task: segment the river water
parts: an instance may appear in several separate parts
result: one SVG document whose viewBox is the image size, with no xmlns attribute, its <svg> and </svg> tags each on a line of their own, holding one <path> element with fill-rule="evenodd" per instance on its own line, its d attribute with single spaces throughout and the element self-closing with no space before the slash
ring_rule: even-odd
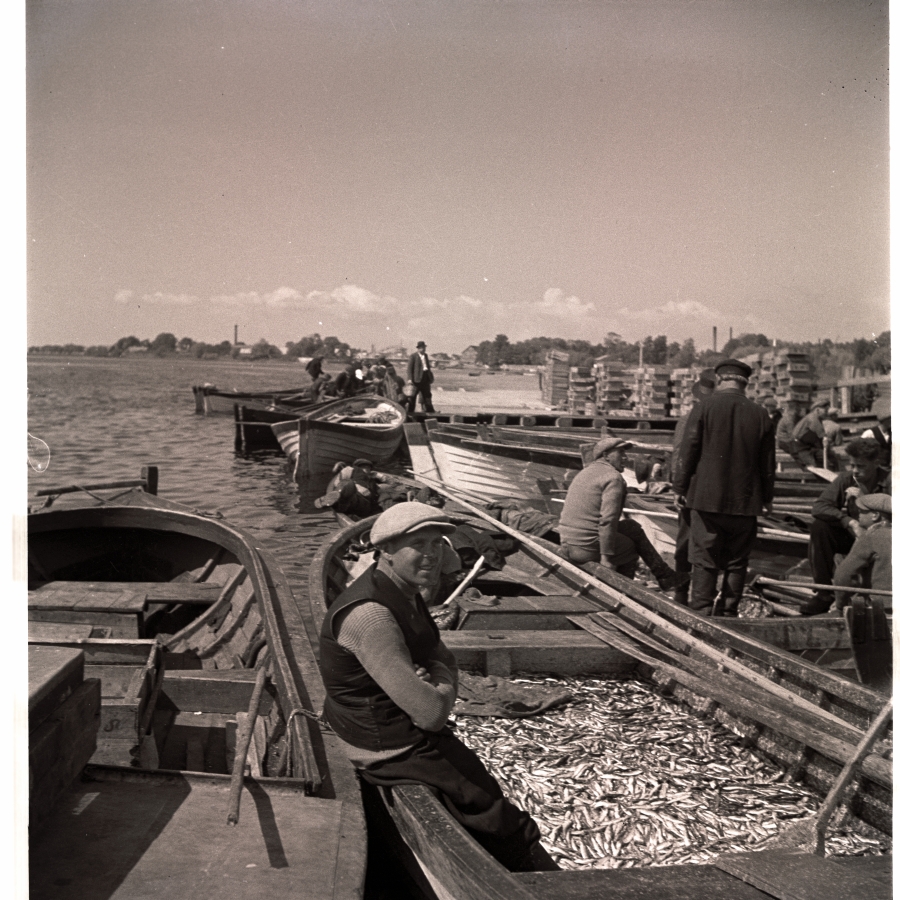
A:
<svg viewBox="0 0 900 900">
<path fill-rule="evenodd" d="M 210 382 L 223 389 L 263 390 L 304 386 L 310 379 L 299 365 L 144 357 L 128 359 L 30 358 L 28 365 L 28 431 L 50 445 L 50 461 L 46 470 L 39 473 L 29 467 L 29 503 L 35 502 L 34 493 L 41 488 L 139 478 L 142 466 L 159 466 L 159 495 L 207 512 L 218 510 L 230 521 L 252 532 L 276 556 L 295 590 L 306 581 L 306 565 L 327 535 L 335 529 L 333 515 L 316 511 L 312 501 L 320 494 L 319 484 L 302 496 L 292 479 L 287 459 L 277 451 L 241 456 L 233 450 L 234 424 L 230 416 L 196 416 L 191 385 Z"/>
</svg>

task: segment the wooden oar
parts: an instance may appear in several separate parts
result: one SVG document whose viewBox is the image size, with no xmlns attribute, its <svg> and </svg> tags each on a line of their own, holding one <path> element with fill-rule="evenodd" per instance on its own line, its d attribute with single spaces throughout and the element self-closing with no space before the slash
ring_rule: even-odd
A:
<svg viewBox="0 0 900 900">
<path fill-rule="evenodd" d="M 474 579 L 486 560 L 483 554 L 476 561 L 471 570 L 465 577 L 451 594 L 441 605 L 446 606 L 450 604 L 458 596 L 465 590 Z"/>
<path fill-rule="evenodd" d="M 892 596 L 892 590 L 876 589 L 842 585 L 824 584 L 804 582 L 780 581 L 776 579 L 760 576 L 753 581 L 757 584 L 770 585 L 775 587 L 796 588 L 834 592 L 858 593 L 879 596 Z"/>
<path fill-rule="evenodd" d="M 269 662 L 267 661 L 258 669 L 248 712 L 244 731 L 241 735 L 240 743 L 236 750 L 232 771 L 231 786 L 227 819 L 228 825 L 237 825 L 239 820 L 239 813 L 240 801 L 244 780 L 244 769 L 258 714 L 264 688 L 269 672 Z"/>
<path fill-rule="evenodd" d="M 855 776 L 863 760 L 868 754 L 884 730 L 892 715 L 892 699 L 888 701 L 876 717 L 837 777 L 815 816 L 794 824 L 765 844 L 767 849 L 793 849 L 799 852 L 811 852 L 824 857 L 824 843 L 825 831 L 846 787 Z"/>
<path fill-rule="evenodd" d="M 762 526 L 758 529 L 758 533 L 766 536 L 781 537 L 797 540 L 799 542 L 808 542 L 809 535 L 799 531 L 794 532 Z M 627 514 L 645 515 L 649 517 L 665 518 L 673 520 L 678 519 L 678 513 L 662 510 L 646 510 L 639 508 L 629 507 L 625 507 L 623 511 Z"/>
</svg>

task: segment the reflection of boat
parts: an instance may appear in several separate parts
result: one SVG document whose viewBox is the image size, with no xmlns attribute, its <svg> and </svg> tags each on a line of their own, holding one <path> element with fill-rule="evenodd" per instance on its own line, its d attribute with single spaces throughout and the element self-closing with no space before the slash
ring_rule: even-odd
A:
<svg viewBox="0 0 900 900">
<path fill-rule="evenodd" d="M 484 527 L 516 537 L 518 549 L 500 570 L 478 574 L 474 596 L 460 598 L 458 627 L 441 634 L 462 668 L 496 676 L 620 675 L 636 666 L 703 716 L 711 716 L 821 791 L 828 787 L 861 742 L 867 727 L 884 705 L 883 695 L 711 619 L 699 616 L 660 595 L 609 571 L 595 577 L 566 562 L 541 543 L 489 518 L 470 503 L 457 503 L 446 511 L 475 517 Z M 431 791 L 416 785 L 394 787 L 390 794 L 366 788 L 368 818 L 427 897 L 529 898 L 667 896 L 746 897 L 787 896 L 788 858 L 812 880 L 826 875 L 859 882 L 851 897 L 890 897 L 890 860 L 882 856 L 852 859 L 786 856 L 767 850 L 723 856 L 720 865 L 676 865 L 623 870 L 609 868 L 624 851 L 611 838 L 598 849 L 586 814 L 615 797 L 615 780 L 605 781 L 600 795 L 593 791 L 591 781 L 564 781 L 579 830 L 582 862 L 594 857 L 597 868 L 575 872 L 512 873 L 499 864 L 454 821 Z M 361 566 L 360 554 L 373 519 L 347 526 L 319 551 L 310 568 L 310 599 L 317 621 Z M 887 833 L 890 829 L 892 773 L 887 744 L 865 757 L 862 781 L 850 806 Z M 572 726 L 554 738 L 552 719 L 537 739 L 592 766 L 581 741 L 590 734 Z M 513 730 L 495 759 L 509 779 L 520 750 Z M 752 884 L 767 868 L 772 875 L 769 893 L 756 892 L 722 869 L 742 867 Z M 673 774 L 660 767 L 652 772 L 652 785 L 664 795 Z M 619 833 L 639 829 L 643 808 L 630 812 Z M 613 742 L 618 722 L 611 718 L 603 743 Z M 536 795 L 529 811 L 539 818 L 545 802 Z M 556 773 L 541 783 L 552 794 Z M 749 832 L 742 836 L 748 846 L 757 841 Z M 538 764 L 529 748 L 528 769 Z M 481 601 L 486 595 L 497 599 L 491 606 Z M 650 774 L 630 772 L 640 780 Z"/>
<path fill-rule="evenodd" d="M 273 405 L 281 405 L 299 409 L 311 404 L 308 388 L 299 388 L 271 391 L 253 391 L 221 390 L 210 384 L 194 385 L 195 413 L 203 415 L 223 414 L 232 415 L 236 403 L 263 409 Z"/>
<path fill-rule="evenodd" d="M 33 660 L 45 663 L 33 696 L 52 697 L 63 705 L 55 711 L 35 704 L 31 733 L 30 897 L 34 898 L 135 897 L 162 896 L 210 898 L 237 896 L 357 898 L 362 895 L 367 848 L 361 799 L 352 767 L 304 711 L 321 709 L 322 686 L 300 610 L 283 574 L 257 541 L 234 526 L 135 490 L 108 503 L 60 506 L 29 515 L 29 639 Z M 92 711 L 80 701 L 98 677 L 103 685 L 97 746 L 80 779 L 77 747 L 65 739 L 73 727 L 81 735 L 82 754 L 94 748 L 77 718 Z M 47 665 L 47 656 L 63 660 L 64 666 Z"/>
<path fill-rule="evenodd" d="M 376 464 L 387 462 L 395 454 L 403 439 L 403 424 L 406 418 L 405 408 L 388 398 L 371 395 L 360 395 L 320 405 L 298 419 L 273 423 L 271 428 L 285 453 L 293 464 L 295 481 L 300 482 L 310 477 L 330 473 L 335 463 L 351 461 L 355 458 L 365 458 Z"/>
</svg>

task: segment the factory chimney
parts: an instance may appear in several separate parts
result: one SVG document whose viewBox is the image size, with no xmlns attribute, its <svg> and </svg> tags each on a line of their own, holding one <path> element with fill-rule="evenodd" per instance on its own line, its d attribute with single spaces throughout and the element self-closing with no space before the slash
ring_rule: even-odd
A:
<svg viewBox="0 0 900 900">
<path fill-rule="evenodd" d="M 717 327 L 713 325 L 712 334 L 712 340 L 713 344 L 712 348 L 714 353 L 717 352 Z"/>
<path fill-rule="evenodd" d="M 238 345 L 238 326 L 236 323 L 234 326 L 234 345 Z"/>
</svg>

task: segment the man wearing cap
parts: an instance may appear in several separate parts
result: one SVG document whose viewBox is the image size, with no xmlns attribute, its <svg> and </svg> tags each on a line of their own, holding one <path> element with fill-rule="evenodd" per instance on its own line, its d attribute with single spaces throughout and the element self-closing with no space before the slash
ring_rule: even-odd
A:
<svg viewBox="0 0 900 900">
<path fill-rule="evenodd" d="M 432 370 L 426 350 L 426 345 L 425 341 L 418 341 L 417 346 L 417 352 L 410 355 L 408 363 L 408 381 L 412 386 L 412 392 L 408 398 L 407 410 L 411 413 L 415 411 L 417 396 L 421 397 L 422 407 L 425 412 L 435 413 L 432 403 L 431 385 L 434 379 Z"/>
<path fill-rule="evenodd" d="M 745 396 L 752 368 L 737 359 L 728 359 L 715 366 L 716 390 L 691 410 L 673 474 L 673 487 L 681 503 L 690 510 L 690 536 L 689 557 L 692 567 L 690 607 L 701 613 L 735 615 L 742 595 L 750 552 L 756 535 L 757 516 L 770 508 L 774 494 L 775 466 L 774 428 L 767 412 Z M 723 573 L 720 608 L 716 608 L 719 573 Z"/>
<path fill-rule="evenodd" d="M 598 563 L 634 579 L 639 559 L 643 559 L 663 591 L 688 583 L 689 576 L 677 574 L 660 556 L 638 523 L 622 516 L 627 487 L 621 473 L 624 469 L 630 443 L 614 436 L 598 441 L 593 450 L 594 461 L 577 473 L 568 489 L 558 525 L 562 555 L 574 564 Z"/>
<path fill-rule="evenodd" d="M 686 506 L 680 505 L 678 515 L 678 529 L 674 554 L 675 572 L 689 574 L 692 568 L 689 557 L 690 523 L 690 511 Z M 692 393 L 695 405 L 715 390 L 716 382 L 714 368 L 707 368 L 702 371 L 692 387 Z M 676 425 L 673 438 L 673 447 L 670 465 L 670 472 L 674 472 L 681 453 L 681 446 L 690 412 L 680 417 Z M 686 606 L 688 602 L 688 584 L 677 588 L 672 599 Z"/>
<path fill-rule="evenodd" d="M 803 468 L 823 465 L 823 440 L 825 436 L 825 430 L 821 420 L 827 415 L 830 404 L 828 400 L 820 400 L 813 404 L 808 414 L 800 419 L 794 427 L 792 434 L 791 455 Z"/>
<path fill-rule="evenodd" d="M 450 519 L 440 510 L 414 501 L 395 505 L 380 515 L 371 528 L 370 540 L 379 552 L 378 560 L 335 600 L 324 618 L 320 640 L 320 665 L 326 690 L 325 715 L 363 778 L 375 786 L 421 783 L 433 788 L 455 819 L 465 826 L 485 849 L 511 870 L 522 871 L 557 868 L 541 845 L 538 826 L 530 816 L 508 801 L 475 753 L 456 738 L 447 723 L 457 695 L 457 666 L 422 600 L 421 591 L 432 584 L 441 564 L 445 535 L 456 531 Z"/>
<path fill-rule="evenodd" d="M 856 501 L 859 512 L 859 525 L 864 531 L 854 542 L 849 552 L 838 565 L 833 580 L 835 587 L 851 587 L 855 585 L 855 577 L 861 577 L 861 586 L 881 590 L 892 591 L 892 496 L 884 493 L 860 495 Z M 850 594 L 837 591 L 835 605 L 831 608 L 840 611 L 847 604 Z M 891 608 L 889 597 L 884 607 Z"/>
<path fill-rule="evenodd" d="M 858 438 L 847 443 L 846 450 L 849 461 L 848 467 L 826 486 L 813 504 L 808 555 L 813 582 L 826 585 L 832 584 L 836 555 L 849 553 L 857 539 L 865 533 L 860 520 L 859 499 L 866 494 L 892 494 L 890 474 L 882 466 L 881 446 L 874 439 Z M 821 590 L 800 606 L 802 614 L 818 614 L 827 611 L 835 600 L 831 591 Z"/>
</svg>

